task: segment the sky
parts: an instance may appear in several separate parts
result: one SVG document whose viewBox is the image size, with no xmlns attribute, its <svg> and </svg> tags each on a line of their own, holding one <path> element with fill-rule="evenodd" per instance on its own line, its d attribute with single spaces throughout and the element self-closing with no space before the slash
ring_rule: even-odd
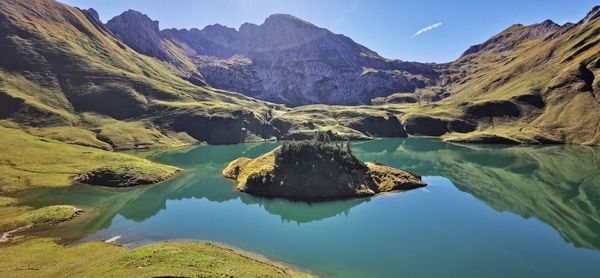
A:
<svg viewBox="0 0 600 278">
<path fill-rule="evenodd" d="M 459 57 L 469 46 L 480 43 L 516 23 L 527 25 L 550 19 L 557 23 L 576 22 L 582 18 L 596 5 L 600 4 L 599 0 L 512 0 L 494 1 L 472 0 L 331 0 L 136 0 L 58 0 L 63 3 L 82 8 L 93 8 L 98 11 L 103 22 L 129 9 L 137 10 L 160 22 L 160 28 L 202 28 L 207 25 L 218 23 L 236 29 L 244 22 L 259 24 L 271 14 L 280 13 L 290 14 L 336 33 L 345 35 L 376 52 L 386 58 L 423 62 L 449 62 Z"/>
</svg>

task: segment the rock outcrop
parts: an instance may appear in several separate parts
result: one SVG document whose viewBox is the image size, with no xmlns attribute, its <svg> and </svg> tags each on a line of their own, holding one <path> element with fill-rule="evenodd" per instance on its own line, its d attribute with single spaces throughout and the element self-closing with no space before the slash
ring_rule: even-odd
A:
<svg viewBox="0 0 600 278">
<path fill-rule="evenodd" d="M 230 162 L 223 172 L 223 176 L 239 181 L 235 189 L 239 191 L 254 195 L 269 197 L 309 201 L 315 201 L 372 196 L 378 194 L 398 190 L 407 190 L 421 187 L 426 185 L 419 176 L 387 166 L 377 162 L 363 163 L 342 146 L 311 141 L 300 141 L 298 142 L 287 142 L 282 146 L 255 159 L 243 157 Z"/>
<path fill-rule="evenodd" d="M 130 187 L 142 185 L 146 185 L 158 183 L 166 180 L 178 173 L 180 170 L 174 167 L 142 167 L 135 165 L 130 165 L 126 166 L 105 166 L 83 173 L 79 174 L 74 177 L 74 181 L 86 184 L 113 187 Z"/>
<path fill-rule="evenodd" d="M 161 40 L 159 26 L 159 22 L 151 19 L 146 15 L 133 10 L 129 10 L 113 18 L 106 23 L 106 27 L 111 30 L 114 35 L 130 47 L 140 53 L 170 62 L 174 62 L 173 58 L 167 51 Z"/>
</svg>

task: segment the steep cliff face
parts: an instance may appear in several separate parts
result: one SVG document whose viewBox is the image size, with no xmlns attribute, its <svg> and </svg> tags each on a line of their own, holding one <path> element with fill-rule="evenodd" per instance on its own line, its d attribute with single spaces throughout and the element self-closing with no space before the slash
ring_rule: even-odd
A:
<svg viewBox="0 0 600 278">
<path fill-rule="evenodd" d="M 139 53 L 153 57 L 165 62 L 170 71 L 190 82 L 197 85 L 206 85 L 205 81 L 192 62 L 185 54 L 194 53 L 183 46 L 177 45 L 163 40 L 160 33 L 159 26 L 159 22 L 153 20 L 146 15 L 134 10 L 128 10 L 110 20 L 104 25 L 99 21 L 97 12 L 93 9 L 90 11 L 86 11 L 97 23 L 100 28 L 104 28 L 125 44 Z"/>
<path fill-rule="evenodd" d="M 155 37 L 157 26 L 148 18 L 140 18 L 148 23 L 136 28 L 123 28 L 115 22 L 128 22 L 130 17 L 138 19 L 140 14 L 132 16 L 130 11 L 112 19 L 107 26 L 127 44 L 150 56 L 168 60 L 168 55 L 163 51 L 164 45 L 173 44 L 190 51 L 183 51 L 188 58 L 192 60 L 209 85 L 219 88 L 238 92 L 261 99 L 293 106 L 318 103 L 355 105 L 362 104 L 370 104 L 372 98 L 386 96 L 398 92 L 412 92 L 435 82 L 437 75 L 432 65 L 384 59 L 376 53 L 344 36 L 336 34 L 290 15 L 277 14 L 269 17 L 260 25 L 245 23 L 238 30 L 220 25 L 210 25 L 201 30 L 197 29 L 185 30 L 169 29 L 160 31 L 160 38 Z M 137 45 L 146 37 L 151 37 L 145 48 Z"/>
<path fill-rule="evenodd" d="M 118 16 L 113 18 L 106 23 L 106 26 L 111 30 L 114 35 L 126 44 L 138 52 L 147 55 L 171 62 L 175 62 L 173 58 L 167 51 L 166 48 L 162 43 L 159 32 L 159 21 L 154 21 L 147 16 L 139 12 L 133 10 L 129 10 Z"/>
</svg>

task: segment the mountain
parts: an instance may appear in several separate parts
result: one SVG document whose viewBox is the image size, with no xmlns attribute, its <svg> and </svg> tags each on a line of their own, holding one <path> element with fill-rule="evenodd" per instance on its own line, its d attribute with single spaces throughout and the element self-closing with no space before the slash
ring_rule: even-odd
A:
<svg viewBox="0 0 600 278">
<path fill-rule="evenodd" d="M 0 192 L 20 190 L 40 186 L 70 185 L 72 176 L 101 166 L 144 165 L 144 171 L 162 170 L 156 164 L 124 154 L 109 152 L 116 149 L 183 146 L 201 141 L 216 143 L 238 142 L 259 134 L 268 136 L 269 125 L 261 126 L 262 114 L 269 110 L 269 104 L 258 102 L 238 94 L 199 87 L 181 78 L 180 71 L 170 63 L 142 55 L 122 43 L 99 21 L 96 13 L 67 6 L 54 1 L 27 1 L 8 0 L 0 2 L 0 127 L 0 148 L 3 154 L 0 163 Z"/>
<path fill-rule="evenodd" d="M 458 60 L 444 64 L 427 64 L 384 59 L 376 53 L 344 36 L 336 34 L 290 15 L 276 14 L 269 17 L 260 25 L 245 23 L 238 30 L 217 24 L 200 29 L 181 30 L 175 29 L 159 30 L 156 22 L 138 12 L 128 11 L 110 20 L 106 26 L 119 36 L 123 29 L 140 33 L 147 26 L 152 26 L 155 49 L 169 49 L 170 57 L 186 57 L 196 68 L 209 86 L 242 93 L 251 97 L 294 106 L 308 104 L 344 104 L 348 105 L 373 104 L 381 110 L 399 117 L 403 131 L 394 134 L 442 136 L 451 141 L 520 143 L 542 143 L 565 142 L 596 145 L 600 142 L 598 106 L 598 82 L 595 78 L 598 72 L 598 6 L 579 22 L 559 25 L 549 20 L 527 26 L 516 24 L 482 43 L 468 48 Z M 335 121 L 344 123 L 345 119 L 331 113 L 331 108 L 314 106 L 309 114 L 332 115 Z M 143 40 L 123 40 L 134 49 L 141 49 Z M 319 121 L 317 117 L 316 126 L 331 126 L 330 120 Z M 127 22 L 130 26 L 120 26 L 112 22 Z M 146 54 L 162 59 L 160 55 L 146 52 Z M 289 122 L 295 113 L 286 113 Z M 360 108 L 358 114 L 368 109 Z"/>
<path fill-rule="evenodd" d="M 112 19 L 106 23 L 106 27 L 111 30 L 116 37 L 138 52 L 153 57 L 171 62 L 177 61 L 168 52 L 165 46 L 162 45 L 161 39 L 159 36 L 159 22 L 152 20 L 145 15 L 132 10 L 128 10 L 121 15 Z"/>
<path fill-rule="evenodd" d="M 399 92 L 414 92 L 416 88 L 421 88 L 434 83 L 437 76 L 431 64 L 415 63 L 384 59 L 376 53 L 344 36 L 336 34 L 290 15 L 276 14 L 269 17 L 260 25 L 245 23 L 238 30 L 217 24 L 208 26 L 203 29 L 192 29 L 188 30 L 168 29 L 159 31 L 157 22 L 138 12 L 129 10 L 107 22 L 106 26 L 129 46 L 147 55 L 168 61 L 175 60 L 167 51 L 169 45 L 179 50 L 180 56 L 187 56 L 194 64 L 210 86 L 242 93 L 252 97 L 293 106 L 318 103 L 358 105 L 371 103 L 371 99 Z"/>
<path fill-rule="evenodd" d="M 424 64 L 387 60 L 346 38 L 288 15 L 274 15 L 260 25 L 245 24 L 237 30 L 218 25 L 209 26 L 201 30 L 159 30 L 156 22 L 132 10 L 104 25 L 94 10 L 82 10 L 53 1 L 35 0 L 28 1 L 6 0 L 0 3 L 0 145 L 3 158 L 0 162 L 0 192 L 46 185 L 66 185 L 72 176 L 103 165 L 136 162 L 152 168 L 151 164 L 112 150 L 181 146 L 198 143 L 225 144 L 271 139 L 310 139 L 315 131 L 326 131 L 336 140 L 367 139 L 378 137 L 437 136 L 450 141 L 471 142 L 600 144 L 600 83 L 596 77 L 600 72 L 600 7 L 595 7 L 580 22 L 558 25 L 549 21 L 527 26 L 514 25 L 479 45 L 471 47 L 456 61 L 445 64 Z M 373 101 L 374 105 L 349 106 L 317 104 L 291 108 L 218 88 L 214 81 L 229 80 L 223 85 L 256 87 L 255 96 L 285 102 L 293 99 L 300 103 L 345 101 L 355 104 Z M 406 85 L 407 91 L 391 94 L 391 86 L 397 89 Z M 319 90 L 352 86 L 348 91 Z M 288 90 L 301 83 L 306 91 Z"/>
<path fill-rule="evenodd" d="M 483 43 L 470 48 L 457 60 L 442 67 L 441 85 L 452 95 L 439 104 L 445 107 L 453 107 L 455 112 L 462 118 L 478 122 L 478 132 L 459 136 L 455 139 L 469 141 L 491 136 L 508 138 L 520 142 L 565 142 L 583 144 L 600 144 L 600 81 L 596 77 L 600 72 L 600 5 L 590 11 L 585 18 L 575 24 L 568 23 L 561 26 L 548 20 L 541 23 L 527 26 L 514 25 Z"/>
<path fill-rule="evenodd" d="M 37 0 L 27 1 L 7 0 L 0 2 L 0 127 L 2 131 L 0 142 L 3 158 L 0 162 L 0 191 L 11 191 L 40 186 L 68 185 L 71 176 L 108 164 L 115 166 L 137 160 L 131 156 L 110 152 L 122 149 L 172 147 L 201 143 L 228 144 L 276 138 L 310 138 L 316 129 L 334 130 L 337 139 L 365 139 L 374 136 L 406 136 L 398 119 L 390 112 L 369 109 L 352 111 L 343 108 L 314 119 L 309 110 L 296 110 L 247 97 L 243 95 L 206 86 L 192 77 L 202 78 L 197 69 L 186 56 L 179 56 L 182 46 L 166 43 L 164 48 L 146 49 L 128 47 L 123 41 L 136 40 L 108 29 L 99 19 L 94 10 L 82 10 L 53 1 Z M 139 51 L 155 51 L 170 54 L 162 59 L 147 56 Z M 151 31 L 155 25 L 150 24 L 145 26 Z M 28 149 L 27 156 L 23 156 L 23 148 Z M 148 169 L 157 168 L 149 164 Z"/>
<path fill-rule="evenodd" d="M 214 24 L 201 30 L 160 30 L 157 22 L 135 11 L 128 11 L 104 24 L 93 9 L 83 10 L 51 0 L 1 0 L 0 10 L 0 232 L 9 231 L 23 224 L 23 216 L 35 209 L 20 202 L 14 193 L 44 187 L 67 187 L 75 183 L 73 178 L 88 173 L 108 173 L 119 178 L 161 180 L 174 174 L 178 169 L 116 150 L 186 146 L 193 144 L 230 144 L 271 139 L 294 140 L 312 138 L 316 131 L 324 131 L 334 140 L 371 139 L 377 137 L 436 136 L 448 141 L 498 143 L 532 143 L 600 144 L 600 44 L 600 7 L 595 7 L 580 22 L 558 25 L 549 21 L 527 26 L 514 25 L 483 43 L 469 48 L 458 60 L 444 64 L 426 64 L 388 60 L 349 39 L 288 15 L 273 15 L 260 25 L 244 24 L 237 30 Z M 580 247 L 599 248 L 598 238 L 589 232 L 598 228 L 597 222 L 560 221 L 569 214 L 573 220 L 598 209 L 589 205 L 588 199 L 598 198 L 593 189 L 580 186 L 581 181 L 594 181 L 576 164 L 562 165 L 576 158 L 560 155 L 561 148 L 549 147 L 546 154 L 535 159 L 541 163 L 551 163 L 563 177 L 572 177 L 573 184 L 543 188 L 526 182 L 533 179 L 552 184 L 555 179 L 521 162 L 513 173 L 500 163 L 491 170 L 472 158 L 449 155 L 453 161 L 433 161 L 452 176 L 457 173 L 465 173 L 465 165 L 451 165 L 457 161 L 474 160 L 466 165 L 470 176 L 454 175 L 456 187 L 479 197 L 498 210 L 506 210 L 528 217 L 532 215 L 560 230 L 562 236 Z M 422 149 L 416 159 L 406 158 L 407 165 L 419 165 L 419 160 L 433 162 Z M 578 163 L 595 163 L 597 157 L 580 155 Z M 509 187 L 487 186 L 491 179 L 499 180 Z M 143 216 L 124 211 L 125 218 L 140 220 Z M 511 151 L 523 156 L 536 156 L 518 148 Z M 155 210 L 160 203 L 146 201 L 147 205 Z M 568 229 L 575 225 L 583 226 L 585 231 Z M 290 218 L 306 222 L 307 216 Z M 484 187 L 469 187 L 464 184 L 478 184 Z M 266 208 L 278 215 L 277 208 Z"/>
</svg>

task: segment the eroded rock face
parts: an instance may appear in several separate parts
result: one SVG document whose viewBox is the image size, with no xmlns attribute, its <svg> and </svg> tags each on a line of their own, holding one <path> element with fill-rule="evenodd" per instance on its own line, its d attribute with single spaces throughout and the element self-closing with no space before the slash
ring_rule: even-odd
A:
<svg viewBox="0 0 600 278">
<path fill-rule="evenodd" d="M 144 14 L 133 10 L 129 10 L 114 18 L 113 18 L 106 23 L 106 27 L 111 30 L 114 35 L 130 47 L 138 52 L 167 61 L 173 62 L 173 59 L 164 46 L 159 33 L 159 21 L 154 21 Z"/>
<path fill-rule="evenodd" d="M 487 117 L 517 117 L 521 116 L 521 112 L 520 108 L 516 104 L 511 101 L 503 101 L 492 101 L 488 102 L 480 103 L 469 104 L 465 109 L 465 113 L 471 117 L 477 119 Z"/>
<path fill-rule="evenodd" d="M 471 132 L 475 130 L 477 126 L 476 124 L 468 121 L 458 119 L 454 119 L 456 120 L 449 121 L 447 125 L 447 127 L 448 131 L 452 132 L 465 133 Z"/>
<path fill-rule="evenodd" d="M 387 166 L 377 162 L 372 162 L 365 164 L 348 152 L 334 145 L 307 141 L 287 143 L 280 147 L 255 159 L 242 157 L 231 162 L 223 171 L 224 176 L 238 181 L 236 190 L 258 196 L 283 198 L 310 201 L 364 197 L 396 190 L 407 190 L 421 187 L 426 185 L 419 176 Z"/>
<path fill-rule="evenodd" d="M 448 121 L 446 120 L 433 117 L 425 115 L 409 115 L 404 119 L 403 123 L 407 133 L 411 135 L 430 136 L 440 136 L 448 132 Z"/>
<path fill-rule="evenodd" d="M 185 132 L 198 141 L 210 144 L 233 144 L 252 141 L 251 138 L 265 139 L 274 138 L 280 138 L 282 134 L 276 127 L 258 118 L 252 113 L 244 113 L 240 111 L 229 114 L 217 114 L 195 113 L 191 112 L 179 114 L 171 119 L 161 120 L 161 125 L 168 125 L 176 131 L 181 132 Z"/>
<path fill-rule="evenodd" d="M 218 88 L 238 92 L 252 97 L 293 106 L 318 103 L 355 105 L 371 103 L 371 98 L 384 97 L 399 91 L 412 92 L 434 82 L 438 75 L 430 64 L 407 62 L 384 59 L 376 53 L 344 36 L 336 34 L 290 15 L 278 14 L 270 16 L 260 25 L 245 23 L 238 30 L 217 24 L 200 29 L 181 30 L 169 29 L 158 31 L 158 23 L 138 12 L 128 11 L 108 21 L 107 26 L 118 38 L 137 51 L 164 60 L 173 60 L 172 55 L 166 52 L 165 44 L 169 42 L 182 47 L 184 53 L 196 66 L 208 85 Z"/>
<path fill-rule="evenodd" d="M 370 136 L 377 137 L 408 137 L 404 129 L 404 128 L 400 122 L 396 117 L 392 115 L 388 115 L 388 117 L 378 116 L 367 116 L 350 122 L 346 124 L 349 127 Z"/>
</svg>

